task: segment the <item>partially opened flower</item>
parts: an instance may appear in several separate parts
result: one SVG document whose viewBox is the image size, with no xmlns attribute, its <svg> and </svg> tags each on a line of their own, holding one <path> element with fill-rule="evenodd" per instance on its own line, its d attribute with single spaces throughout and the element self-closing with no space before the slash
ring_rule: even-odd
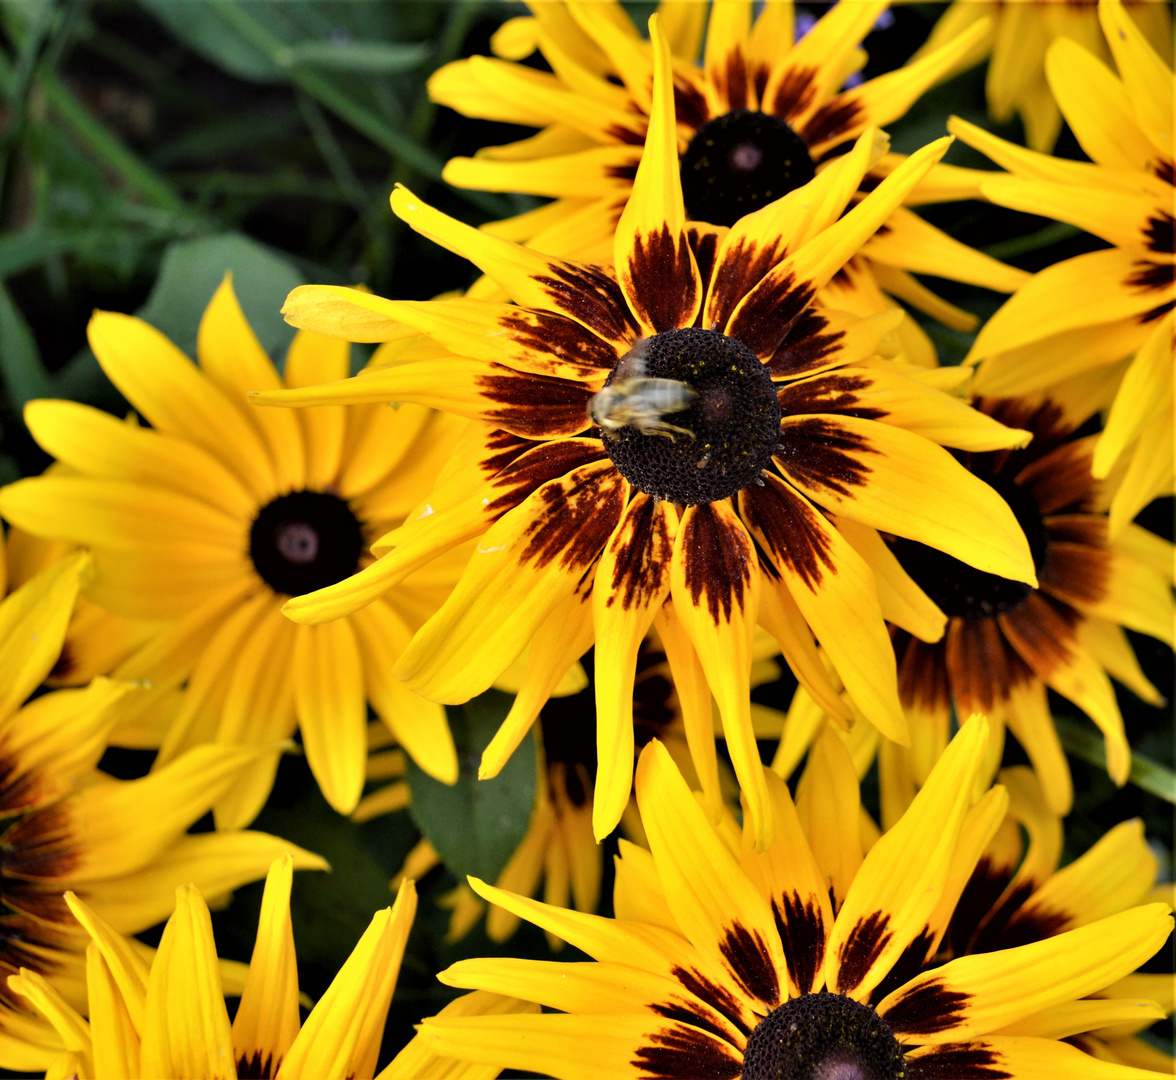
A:
<svg viewBox="0 0 1176 1080">
<path fill-rule="evenodd" d="M 419 1030 L 439 1054 L 572 1080 L 624 1077 L 667 1078 L 965 1080 L 1156 1080 L 1165 1074 L 1101 1062 L 1061 1040 L 1057 1028 L 1064 1015 L 1071 1035 L 1163 1013 L 1153 1002 L 1094 997 L 1129 975 L 1163 945 L 1174 924 L 1166 903 L 1145 904 L 1012 948 L 937 962 L 935 957 L 967 878 L 1005 816 L 1008 794 L 1000 787 L 975 796 L 987 725 L 976 716 L 961 729 L 904 815 L 863 854 L 854 768 L 837 738 L 823 744 L 795 806 L 782 780 L 764 771 L 779 826 L 773 844 L 758 852 L 750 825 L 712 824 L 659 743 L 646 748 L 637 771 L 637 795 L 651 851 L 625 844 L 618 865 L 614 920 L 556 909 L 473 881 L 478 893 L 580 947 L 593 962 L 567 964 L 507 959 L 461 960 L 439 976 L 446 984 L 526 997 L 553 1011 L 537 1016 L 426 1019 Z"/>
<path fill-rule="evenodd" d="M 680 172 L 687 220 L 725 227 L 804 184 L 872 125 L 882 127 L 902 117 L 929 87 L 953 73 L 985 28 L 977 27 L 914 63 L 850 87 L 845 80 L 865 62 L 860 43 L 887 7 L 885 0 L 858 0 L 834 5 L 799 38 L 792 0 L 753 5 L 751 0 L 726 0 L 709 5 L 672 0 L 658 5 L 673 55 L 673 89 L 677 126 L 675 170 Z M 542 128 L 536 136 L 448 162 L 443 176 L 456 186 L 495 191 L 522 191 L 555 201 L 486 228 L 549 254 L 602 263 L 612 259 L 613 231 L 628 199 L 653 110 L 654 49 L 615 0 L 587 3 L 557 1 L 530 4 L 531 14 L 504 24 L 492 42 L 502 59 L 477 56 L 445 65 L 429 79 L 430 96 L 468 116 Z M 963 245 L 903 207 L 895 207 L 882 227 L 830 285 L 832 305 L 864 315 L 895 306 L 885 292 L 964 330 L 974 326 L 975 318 L 939 298 L 911 273 L 927 273 L 1007 292 L 1021 284 L 1025 274 Z M 903 199 L 908 204 L 974 196 L 975 180 L 964 171 L 940 165 Z M 909 318 L 897 330 L 909 358 L 934 363 L 934 349 Z M 892 153 L 876 163 L 860 182 L 865 193 L 903 159 Z M 536 50 L 552 71 L 519 63 Z"/>
<path fill-rule="evenodd" d="M 167 1077 L 177 1080 L 229 1080 L 238 1077 L 271 1078 L 352 1077 L 369 1080 L 375 1072 L 387 1013 L 417 904 L 412 882 L 403 885 L 393 906 L 377 912 L 352 953 L 303 1023 L 300 1019 L 297 964 L 289 908 L 293 863 L 288 855 L 273 862 L 266 880 L 255 946 L 235 1017 L 229 1022 L 209 912 L 199 889 L 189 884 L 178 889 L 157 953 L 148 962 L 132 942 L 71 893 L 65 899 L 91 940 L 86 951 L 85 989 L 88 997 L 88 1023 L 36 973 L 25 969 L 7 979 L 9 992 L 22 996 L 54 1025 L 66 1047 L 53 1073 L 85 1080 L 132 1080 Z"/>
<path fill-rule="evenodd" d="M 1018 113 L 1024 126 L 1025 142 L 1035 151 L 1050 152 L 1061 130 L 1062 115 L 1046 77 L 1046 57 L 1051 43 L 1066 38 L 1103 60 L 1110 59 L 1096 13 L 1097 0 L 1072 0 L 1062 3 L 1048 1 L 1004 3 L 1000 0 L 954 0 L 945 10 L 916 58 L 935 52 L 985 19 L 991 24 L 973 43 L 971 57 L 977 61 L 989 55 L 985 87 L 990 117 L 1003 124 Z M 1128 0 L 1130 15 L 1150 44 L 1162 55 L 1172 56 L 1172 27 L 1170 7 L 1166 0 Z"/>
<path fill-rule="evenodd" d="M 457 574 L 442 563 L 348 619 L 320 628 L 296 628 L 279 613 L 285 600 L 344 579 L 370 561 L 368 542 L 398 523 L 426 492 L 460 423 L 422 408 L 317 409 L 299 415 L 253 410 L 244 401 L 245 388 L 296 386 L 347 376 L 348 346 L 304 332 L 293 339 L 281 378 L 246 322 L 227 278 L 212 300 L 199 327 L 197 367 L 151 325 L 130 316 L 98 312 L 89 325 L 90 342 L 105 373 L 152 426 L 149 430 L 66 400 L 30 402 L 25 417 L 33 436 L 66 467 L 8 486 L 0 495 L 3 516 L 32 533 L 89 547 L 96 567 L 87 597 L 111 612 L 158 622 L 150 641 L 112 668 L 118 678 L 150 681 L 155 693 L 188 682 L 187 692 L 161 746 L 159 766 L 189 747 L 210 743 L 275 746 L 299 728 L 309 764 L 328 801 L 342 813 L 355 809 L 363 783 L 368 703 L 427 772 L 449 782 L 457 775 L 455 754 L 443 708 L 417 697 L 389 672 L 415 626 L 438 605 Z M 271 788 L 279 751 L 271 750 L 216 805 L 218 825 L 244 825 L 256 815 Z"/>
<path fill-rule="evenodd" d="M 408 224 L 473 261 L 513 296 L 515 305 L 475 299 L 396 303 L 353 290 L 312 285 L 293 292 L 286 309 L 291 322 L 335 334 L 381 340 L 414 327 L 454 354 L 443 359 L 383 366 L 332 386 L 257 395 L 263 404 L 414 400 L 476 419 L 439 486 L 407 524 L 377 546 L 391 551 L 351 579 L 293 600 L 283 609 L 300 622 L 319 623 L 358 610 L 407 574 L 472 536 L 480 542 L 455 590 L 410 643 L 395 669 L 416 691 L 436 701 L 461 702 L 480 692 L 530 644 L 528 683 L 483 758 L 483 775 L 495 775 L 569 665 L 593 642 L 599 740 L 593 828 L 598 839 L 614 828 L 629 798 L 633 757 L 632 692 L 634 659 L 645 632 L 655 624 L 674 672 L 698 769 L 712 814 L 720 809 L 709 709 L 685 704 L 717 698 L 729 748 L 762 842 L 771 836 L 771 812 L 762 780 L 749 709 L 751 650 L 757 622 L 774 635 L 799 678 L 825 700 L 827 680 L 812 642 L 814 629 L 861 711 L 895 740 L 907 737 L 871 565 L 826 515 L 902 535 L 936 547 L 991 573 L 1033 582 L 1032 560 L 1021 529 L 1004 502 L 936 443 L 989 451 L 1026 438 L 874 356 L 892 316 L 864 320 L 813 304 L 815 297 L 947 147 L 943 140 L 913 155 L 848 211 L 871 159 L 872 131 L 806 186 L 723 229 L 686 224 L 677 161 L 669 47 L 654 18 L 655 90 L 647 146 L 616 235 L 616 269 L 554 259 L 464 226 L 397 189 L 392 207 Z M 898 570 L 895 588 L 918 592 Z"/>
<path fill-rule="evenodd" d="M 1120 483 L 1111 510 L 1111 534 L 1117 534 L 1151 499 L 1173 492 L 1173 335 L 1176 324 L 1176 236 L 1173 140 L 1176 87 L 1171 69 L 1156 54 L 1119 0 L 1100 0 L 1098 13 L 1120 73 L 1117 77 L 1095 56 L 1071 40 L 1058 40 L 1049 50 L 1046 67 L 1051 89 L 1090 163 L 1056 159 L 1014 146 L 956 118 L 949 128 L 1010 172 L 983 182 L 982 193 L 994 203 L 1072 223 L 1114 246 L 1062 261 L 1035 274 L 982 328 L 967 359 L 978 364 L 975 391 L 992 397 L 1044 393 L 1068 400 L 1077 420 L 1109 406 L 1110 415 L 1092 464 L 1097 477 L 1115 476 Z"/>
<path fill-rule="evenodd" d="M 261 875 L 276 855 L 289 850 L 298 868 L 325 868 L 324 860 L 275 837 L 255 832 L 184 834 L 256 761 L 256 749 L 208 746 L 191 750 L 144 779 L 118 781 L 95 769 L 110 730 L 120 721 L 124 702 L 139 690 L 127 684 L 99 678 L 86 688 L 56 690 L 22 704 L 40 685 L 59 656 L 87 557 L 78 553 L 56 563 L 0 603 L 0 820 L 0 904 L 4 930 L 0 938 L 0 976 L 28 968 L 74 1008 L 84 1008 L 84 942 L 61 896 L 71 889 L 123 933 L 137 933 L 161 921 L 169 912 L 175 887 L 192 880 L 216 900 Z M 59 1035 L 5 987 L 0 992 L 0 1067 L 24 1070 L 46 1069 L 63 1047 Z"/>
</svg>

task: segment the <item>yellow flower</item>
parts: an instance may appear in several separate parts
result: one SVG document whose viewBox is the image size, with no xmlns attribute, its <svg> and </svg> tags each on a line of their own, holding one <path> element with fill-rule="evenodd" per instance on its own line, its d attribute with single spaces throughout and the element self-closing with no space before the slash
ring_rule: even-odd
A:
<svg viewBox="0 0 1176 1080">
<path fill-rule="evenodd" d="M 293 387 L 347 376 L 348 345 L 305 333 L 294 338 L 282 379 L 247 325 L 227 278 L 204 313 L 198 337 L 198 366 L 149 325 L 131 316 L 98 312 L 89 325 L 89 339 L 104 371 L 152 428 L 126 423 L 86 406 L 64 401 L 31 401 L 25 417 L 34 436 L 63 466 L 0 491 L 0 513 L 31 533 L 90 548 L 96 565 L 88 599 L 119 616 L 157 621 L 150 639 L 111 670 L 116 678 L 148 681 L 157 695 L 188 685 L 160 749 L 160 765 L 189 747 L 209 743 L 271 747 L 300 729 L 308 762 L 328 801 L 342 813 L 354 810 L 362 789 L 368 702 L 427 773 L 452 783 L 457 763 L 443 708 L 416 696 L 389 674 L 414 628 L 435 609 L 456 575 L 442 563 L 346 620 L 316 628 L 292 626 L 279 612 L 286 599 L 342 580 L 370 562 L 369 541 L 400 522 L 425 494 L 461 422 L 418 406 L 316 409 L 300 415 L 252 410 L 243 401 L 246 387 Z M 245 824 L 256 815 L 271 787 L 280 751 L 270 749 L 216 805 L 218 826 Z"/>
<path fill-rule="evenodd" d="M 109 731 L 120 721 L 125 702 L 140 691 L 130 685 L 101 678 L 84 688 L 58 690 L 21 704 L 38 688 L 59 657 L 81 575 L 89 570 L 89 557 L 79 553 L 60 560 L 0 602 L 0 810 L 4 831 L 0 843 L 0 893 L 5 931 L 0 936 L 0 973 L 28 968 L 75 1008 L 84 1002 L 84 947 L 61 894 L 71 889 L 122 933 L 138 933 L 166 917 L 176 885 L 192 880 L 217 900 L 257 877 L 279 852 L 292 851 L 298 868 L 325 868 L 325 861 L 275 837 L 255 832 L 185 834 L 256 760 L 257 750 L 209 746 L 192 750 L 140 780 L 118 781 L 96 770 Z M 7 990 L 0 992 L 0 1067 L 22 1070 L 44 1069 L 61 1049 L 60 1037 Z"/>
<path fill-rule="evenodd" d="M 835 5 L 796 43 L 792 0 L 772 0 L 754 17 L 752 0 L 727 0 L 710 6 L 693 0 L 667 0 L 658 6 L 673 54 L 673 91 L 677 125 L 674 171 L 681 171 L 687 220 L 726 227 L 803 184 L 872 126 L 883 126 L 902 117 L 928 87 L 955 72 L 985 28 L 979 25 L 913 64 L 846 89 L 845 79 L 865 62 L 860 43 L 887 6 L 884 0 L 859 0 Z M 611 261 L 614 231 L 629 196 L 654 107 L 655 50 L 616 1 L 588 3 L 558 1 L 530 4 L 531 15 L 505 23 L 491 44 L 502 59 L 477 56 L 443 66 L 429 81 L 431 97 L 467 116 L 541 128 L 532 138 L 449 161 L 443 176 L 455 186 L 547 196 L 555 201 L 486 229 L 549 254 L 591 262 Z M 831 306 L 864 315 L 894 308 L 894 296 L 961 330 L 974 327 L 976 318 L 942 300 L 912 275 L 927 273 L 1008 293 L 1022 282 L 1025 275 L 954 240 L 904 207 L 895 206 L 877 233 L 825 287 Z M 940 165 L 904 196 L 906 206 L 975 196 L 975 180 L 967 171 Z M 908 359 L 933 365 L 934 348 L 912 319 L 904 319 L 896 331 Z M 863 194 L 904 159 L 887 153 L 860 180 Z M 552 70 L 549 74 L 519 63 L 536 49 Z M 706 44 L 701 66 L 697 63 L 705 31 Z"/>
<path fill-rule="evenodd" d="M 74 1076 L 81 1080 L 229 1080 L 239 1075 L 262 1078 L 371 1078 L 375 1072 L 386 1018 L 417 903 L 413 882 L 404 883 L 393 906 L 377 912 L 345 964 L 304 1022 L 300 1021 L 297 964 L 289 908 L 293 863 L 287 855 L 273 862 L 266 880 L 255 946 L 234 1020 L 229 1021 L 208 908 L 198 888 L 189 884 L 175 890 L 175 910 L 167 922 L 157 953 L 148 961 L 137 946 L 70 892 L 65 900 L 91 940 L 86 951 L 85 989 L 88 996 L 88 1023 L 35 972 L 25 969 L 7 979 L 10 992 L 21 995 L 56 1028 L 66 1049 L 51 1071 L 56 1076 Z"/>
<path fill-rule="evenodd" d="M 461 960 L 439 976 L 448 985 L 525 997 L 555 1011 L 534 1016 L 425 1019 L 419 1031 L 439 1053 L 487 1065 L 533 1071 L 565 1080 L 629 1077 L 799 1080 L 814 1077 L 907 1078 L 1157 1080 L 1164 1074 L 1108 1065 L 1061 1041 L 1056 1027 L 1064 1015 L 1069 1036 L 1163 1014 L 1153 1002 L 1097 997 L 1157 952 L 1172 931 L 1172 917 L 1165 903 L 1144 903 L 1019 947 L 936 960 L 965 883 L 1006 815 L 1009 794 L 1000 787 L 975 795 L 988 726 L 976 716 L 963 727 L 901 818 L 863 853 L 857 779 L 839 739 L 823 740 L 794 803 L 781 779 L 764 770 L 779 829 L 773 844 L 758 852 L 751 826 L 711 822 L 659 743 L 646 747 L 637 772 L 637 796 L 651 851 L 622 843 L 613 920 L 560 910 L 472 881 L 477 892 L 584 950 L 595 962 L 566 964 L 507 959 Z"/>
<path fill-rule="evenodd" d="M 1153 498 L 1173 492 L 1173 335 L 1176 324 L 1176 244 L 1173 213 L 1176 196 L 1173 141 L 1175 84 L 1172 71 L 1156 54 L 1118 0 L 1101 0 L 1098 13 L 1121 75 L 1115 76 L 1099 59 L 1072 41 L 1058 40 L 1049 50 L 1046 68 L 1050 85 L 1073 132 L 1092 162 L 1060 160 L 1014 146 L 962 121 L 952 120 L 950 129 L 1010 172 L 984 181 L 981 192 L 993 202 L 1071 223 L 1114 245 L 1052 265 L 1034 276 L 982 328 L 967 359 L 979 364 L 974 389 L 987 397 L 1045 393 L 1065 402 L 1076 421 L 1110 405 L 1106 429 L 1094 458 L 1094 475 L 1119 481 L 1109 520 L 1114 536 Z"/>
<path fill-rule="evenodd" d="M 990 54 L 986 85 L 989 115 L 1000 124 L 1011 120 L 1015 111 L 1022 117 L 1027 145 L 1040 152 L 1050 152 L 1061 129 L 1062 114 L 1047 82 L 1046 56 L 1053 41 L 1066 38 L 1106 61 L 1109 57 L 1095 10 L 1097 0 L 1016 0 L 1007 4 L 1001 0 L 954 0 L 943 14 L 915 59 L 941 48 L 985 18 L 992 23 L 974 43 L 970 58 L 975 62 Z M 1146 39 L 1162 55 L 1170 57 L 1172 48 L 1171 14 L 1166 0 L 1128 0 L 1133 19 Z"/>
<path fill-rule="evenodd" d="M 594 643 L 599 749 L 592 824 L 599 839 L 617 825 L 631 791 L 633 666 L 641 638 L 656 625 L 682 697 L 689 741 L 712 813 L 720 808 L 707 695 L 712 691 L 761 842 L 771 839 L 771 813 L 760 773 L 749 706 L 751 652 L 757 622 L 774 635 L 800 680 L 845 716 L 812 646 L 814 630 L 861 711 L 892 738 L 906 741 L 890 644 L 877 602 L 874 568 L 826 514 L 857 524 L 860 538 L 882 529 L 935 546 L 990 572 L 1033 583 L 1030 551 L 1009 507 L 936 443 L 983 451 L 1017 444 L 1025 438 L 931 386 L 940 375 L 876 359 L 879 342 L 896 323 L 889 314 L 865 320 L 812 303 L 817 291 L 833 277 L 946 149 L 946 139 L 915 153 L 848 211 L 871 159 L 872 130 L 809 184 L 724 229 L 686 223 L 678 169 L 669 47 L 655 17 L 651 24 L 657 59 L 648 143 L 616 235 L 616 269 L 551 258 L 463 225 L 397 189 L 392 208 L 410 225 L 475 262 L 513 296 L 515 305 L 468 298 L 412 304 L 328 286 L 303 286 L 286 302 L 289 321 L 324 332 L 379 341 L 414 328 L 451 354 L 436 360 L 382 365 L 334 385 L 255 395 L 262 405 L 413 400 L 475 419 L 436 490 L 413 519 L 374 546 L 382 556 L 360 574 L 290 601 L 284 610 L 300 622 L 317 624 L 357 611 L 402 577 L 469 538 L 480 540 L 456 588 L 406 649 L 395 671 L 433 701 L 459 703 L 483 691 L 530 644 L 529 670 L 514 707 L 482 758 L 482 776 L 495 776 L 571 663 Z"/>
</svg>

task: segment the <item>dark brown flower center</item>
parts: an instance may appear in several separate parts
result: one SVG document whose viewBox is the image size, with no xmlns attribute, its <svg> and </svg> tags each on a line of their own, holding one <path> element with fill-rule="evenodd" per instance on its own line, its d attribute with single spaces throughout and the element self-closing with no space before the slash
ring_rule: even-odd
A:
<svg viewBox="0 0 1176 1080">
<path fill-rule="evenodd" d="M 712 330 L 686 328 L 667 331 L 642 341 L 618 364 L 593 404 L 593 414 L 600 424 L 604 448 L 622 475 L 641 491 L 681 505 L 705 504 L 729 497 L 754 481 L 769 463 L 779 440 L 780 405 L 767 369 L 749 348 L 735 339 Z M 605 409 L 596 408 L 598 400 L 608 402 Z"/>
<path fill-rule="evenodd" d="M 1030 585 L 991 574 L 972 567 L 940 551 L 911 540 L 900 538 L 892 542 L 891 549 L 905 570 L 947 616 L 974 619 L 988 618 L 1017 607 L 1034 591 Z M 1014 483 L 992 476 L 982 476 L 1005 499 L 1025 533 L 1036 568 L 1039 572 L 1045 560 L 1048 539 L 1037 502 L 1028 492 Z"/>
<path fill-rule="evenodd" d="M 275 592 L 298 596 L 336 583 L 356 573 L 364 543 L 361 525 L 346 500 L 332 494 L 314 491 L 299 491 L 278 497 L 261 509 L 251 528 L 249 555 L 257 572 Z"/>
<path fill-rule="evenodd" d="M 696 132 L 681 159 L 680 170 L 686 212 L 692 220 L 726 226 L 812 180 L 815 175 L 814 166 L 805 143 L 783 119 L 762 112 L 740 109 L 722 115 L 706 122 Z"/>
<path fill-rule="evenodd" d="M 744 1054 L 742 1080 L 906 1080 L 908 1070 L 901 1047 L 885 1023 L 869 1007 L 838 994 L 818 993 L 787 1001 L 761 1020 L 749 1037 Z"/>
</svg>

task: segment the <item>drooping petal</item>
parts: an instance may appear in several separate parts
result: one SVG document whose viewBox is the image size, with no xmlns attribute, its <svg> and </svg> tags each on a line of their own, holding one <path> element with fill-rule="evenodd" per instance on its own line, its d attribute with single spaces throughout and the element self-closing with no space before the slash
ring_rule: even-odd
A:
<svg viewBox="0 0 1176 1080">
<path fill-rule="evenodd" d="M 597 768 L 593 810 L 593 830 L 598 841 L 604 839 L 618 823 L 630 796 L 634 745 L 633 722 L 633 691 L 638 648 L 670 590 L 670 572 L 677 515 L 671 507 L 641 492 L 630 502 L 605 546 L 598 564 L 592 598 L 595 650 L 595 693 L 597 717 Z"/>
<path fill-rule="evenodd" d="M 441 609 L 422 627 L 399 661 L 396 673 L 420 693 L 434 700 L 457 704 L 482 691 L 520 653 L 542 621 L 561 600 L 577 592 L 582 575 L 594 563 L 621 515 L 628 487 L 609 461 L 580 467 L 538 489 L 525 502 L 495 523 L 484 535 L 464 574 Z"/>
<path fill-rule="evenodd" d="M 749 530 L 773 561 L 796 604 L 815 633 L 850 695 L 866 717 L 891 739 L 906 744 L 910 737 L 899 701 L 894 653 L 882 616 L 873 573 L 858 553 L 810 502 L 774 475 L 767 475 L 763 487 L 749 487 L 740 493 L 740 510 Z"/>
<path fill-rule="evenodd" d="M 675 539 L 671 576 L 671 592 L 676 613 L 690 637 L 718 705 L 729 750 L 756 828 L 758 842 L 765 847 L 771 842 L 771 818 L 749 709 L 751 653 L 757 618 L 761 576 L 752 540 L 727 500 L 690 507 L 683 513 Z"/>
<path fill-rule="evenodd" d="M 523 738 L 573 663 L 593 645 L 594 633 L 590 598 L 577 593 L 560 602 L 540 625 L 533 638 L 527 657 L 527 668 L 509 713 L 483 753 L 479 768 L 479 779 L 489 779 L 497 775 Z"/>
<path fill-rule="evenodd" d="M 299 627 L 296 635 L 292 658 L 295 707 L 309 766 L 328 802 L 340 813 L 349 814 L 359 801 L 364 781 L 363 764 L 366 752 L 366 707 L 363 664 L 355 633 L 348 620 L 339 620 L 316 627 Z"/>
</svg>

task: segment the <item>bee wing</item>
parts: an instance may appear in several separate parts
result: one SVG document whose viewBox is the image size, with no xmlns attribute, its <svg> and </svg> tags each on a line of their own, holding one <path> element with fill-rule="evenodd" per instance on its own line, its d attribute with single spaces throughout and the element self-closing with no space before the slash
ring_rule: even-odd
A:
<svg viewBox="0 0 1176 1080">
<path fill-rule="evenodd" d="M 620 382 L 632 379 L 643 378 L 646 373 L 645 355 L 648 348 L 648 339 L 642 339 L 628 352 L 620 359 L 614 369 L 612 380 L 614 384 Z"/>
</svg>

